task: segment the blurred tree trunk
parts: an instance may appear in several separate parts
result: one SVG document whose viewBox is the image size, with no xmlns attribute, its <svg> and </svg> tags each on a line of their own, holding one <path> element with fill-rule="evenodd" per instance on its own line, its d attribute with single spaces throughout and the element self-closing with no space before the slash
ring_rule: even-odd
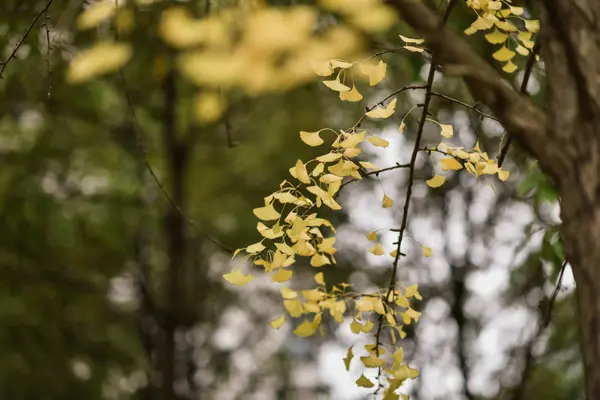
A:
<svg viewBox="0 0 600 400">
<path fill-rule="evenodd" d="M 520 95 L 499 73 L 472 50 L 462 37 L 441 27 L 439 17 L 422 2 L 411 0 L 388 0 L 387 2 L 398 10 L 405 21 L 425 37 L 437 63 L 443 66 L 446 74 L 463 77 L 474 97 L 491 109 L 514 139 L 539 162 L 541 169 L 553 179 L 561 198 L 562 234 L 568 260 L 573 269 L 577 287 L 581 349 L 584 362 L 587 399 L 592 400 L 600 399 L 600 2 L 596 0 L 545 0 L 539 3 L 542 22 L 541 49 L 546 71 L 549 97 L 547 109 L 543 110 L 528 99 Z"/>
</svg>

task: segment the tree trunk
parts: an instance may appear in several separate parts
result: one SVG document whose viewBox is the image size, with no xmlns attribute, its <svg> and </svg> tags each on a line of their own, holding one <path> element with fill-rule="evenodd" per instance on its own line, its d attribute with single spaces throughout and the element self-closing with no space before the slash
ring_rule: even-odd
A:
<svg viewBox="0 0 600 400">
<path fill-rule="evenodd" d="M 437 61 L 448 75 L 463 77 L 475 98 L 489 107 L 514 139 L 537 160 L 544 172 L 553 178 L 561 198 L 562 225 L 561 230 L 568 261 L 573 270 L 576 283 L 579 314 L 580 342 L 584 365 L 586 396 L 588 400 L 600 400 L 600 0 L 545 0 L 536 3 L 541 9 L 541 51 L 545 66 L 549 96 L 545 111 L 519 94 L 500 74 L 473 51 L 461 36 L 442 27 L 438 16 L 421 1 L 409 0 L 385 0 L 398 11 L 403 19 L 425 38 Z"/>
</svg>

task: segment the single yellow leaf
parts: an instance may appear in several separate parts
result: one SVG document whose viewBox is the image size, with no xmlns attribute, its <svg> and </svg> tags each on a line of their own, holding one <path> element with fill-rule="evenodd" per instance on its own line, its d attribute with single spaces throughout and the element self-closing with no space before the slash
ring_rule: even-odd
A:
<svg viewBox="0 0 600 400">
<path fill-rule="evenodd" d="M 256 217 L 262 220 L 267 221 L 275 220 L 279 219 L 280 215 L 274 208 L 272 204 L 269 205 L 264 207 L 262 207 L 253 209 L 253 212 Z"/>
<path fill-rule="evenodd" d="M 99 1 L 93 4 L 80 14 L 77 20 L 77 29 L 84 30 L 94 28 L 106 20 L 114 16 L 117 9 L 115 2 L 108 0 L 102 0 L 104 1 Z"/>
<path fill-rule="evenodd" d="M 502 68 L 502 70 L 508 73 L 512 73 L 516 71 L 518 69 L 517 65 L 512 62 L 513 61 L 508 61 Z"/>
<path fill-rule="evenodd" d="M 514 57 L 516 53 L 508 48 L 503 46 L 503 47 L 494 53 L 492 54 L 493 58 L 497 60 L 502 62 L 506 62 L 510 60 Z"/>
<path fill-rule="evenodd" d="M 349 148 L 345 150 L 343 154 L 344 156 L 349 158 L 353 158 L 357 156 L 361 153 L 362 149 L 360 147 L 356 147 L 354 148 Z"/>
<path fill-rule="evenodd" d="M 343 84 L 337 79 L 333 80 L 323 81 L 323 85 L 324 84 L 331 89 L 338 92 L 348 91 L 352 90 L 349 87 Z"/>
<path fill-rule="evenodd" d="M 281 268 L 279 268 L 275 274 L 271 275 L 271 281 L 280 283 L 288 281 L 293 276 L 293 272 L 292 271 Z"/>
<path fill-rule="evenodd" d="M 441 135 L 447 138 L 452 138 L 454 134 L 453 130 L 453 126 L 448 124 L 439 124 L 441 128 Z"/>
<path fill-rule="evenodd" d="M 508 35 L 502 32 L 497 29 L 494 29 L 494 31 L 485 35 L 486 40 L 490 43 L 493 44 L 502 44 L 507 40 L 508 36 Z"/>
<path fill-rule="evenodd" d="M 395 111 L 396 103 L 397 101 L 395 97 L 386 107 L 378 107 L 366 113 L 367 116 L 371 118 L 378 119 L 382 119 L 390 117 Z"/>
<path fill-rule="evenodd" d="M 478 29 L 475 28 L 471 26 L 471 27 L 468 28 L 464 30 L 465 35 L 472 35 L 476 33 L 477 33 Z"/>
<path fill-rule="evenodd" d="M 428 247 L 421 245 L 424 258 L 425 257 L 431 257 L 432 253 L 432 249 L 429 247 Z"/>
<path fill-rule="evenodd" d="M 283 298 L 286 299 L 296 299 L 298 295 L 296 291 L 292 290 L 287 287 L 283 286 L 285 287 L 281 287 L 280 291 Z"/>
<path fill-rule="evenodd" d="M 300 317 L 303 313 L 303 308 L 300 299 L 295 298 L 297 299 L 286 299 L 283 301 L 284 307 L 293 318 L 295 318 Z"/>
<path fill-rule="evenodd" d="M 353 85 L 352 89 L 349 91 L 341 91 L 339 95 L 340 99 L 344 101 L 355 102 L 357 102 L 363 99 L 363 97 L 359 91 L 357 89 L 355 85 Z"/>
<path fill-rule="evenodd" d="M 367 378 L 363 375 L 361 375 L 356 381 L 357 386 L 366 388 L 370 388 L 374 386 L 373 382 L 372 382 Z"/>
<path fill-rule="evenodd" d="M 429 187 L 434 188 L 435 188 L 439 187 L 443 185 L 445 181 L 445 176 L 437 175 L 437 173 L 434 177 L 426 181 L 426 183 Z"/>
<path fill-rule="evenodd" d="M 249 254 L 256 254 L 262 252 L 265 248 L 265 246 L 260 242 L 259 242 L 246 247 L 246 252 Z"/>
<path fill-rule="evenodd" d="M 459 170 L 463 168 L 463 165 L 459 162 L 453 157 L 449 157 L 451 158 L 444 158 L 440 159 L 440 164 L 442 165 L 442 169 L 443 171 L 454 170 Z"/>
<path fill-rule="evenodd" d="M 297 160 L 295 167 L 296 178 L 301 182 L 307 184 L 311 183 L 305 164 L 300 160 Z"/>
<path fill-rule="evenodd" d="M 372 231 L 374 232 L 370 232 L 367 236 L 367 238 L 369 241 L 373 241 L 377 240 L 377 236 L 376 232 Z"/>
<path fill-rule="evenodd" d="M 414 46 L 411 46 L 405 45 L 407 46 L 403 46 L 403 48 L 411 52 L 422 53 L 424 50 L 425 49 Z"/>
<path fill-rule="evenodd" d="M 328 154 L 321 156 L 317 157 L 317 160 L 321 162 L 332 162 L 337 160 L 342 157 L 342 154 L 340 153 L 328 153 Z"/>
<path fill-rule="evenodd" d="M 515 49 L 517 53 L 523 56 L 527 56 L 529 54 L 529 50 L 525 47 L 519 44 L 520 45 L 517 45 L 516 49 Z"/>
<path fill-rule="evenodd" d="M 505 181 L 508 180 L 509 176 L 510 176 L 510 172 L 505 170 L 499 170 L 498 172 L 498 176 L 501 181 Z"/>
<path fill-rule="evenodd" d="M 314 177 L 316 177 L 320 175 L 324 172 L 325 164 L 323 163 L 319 163 L 313 170 L 310 174 Z"/>
<path fill-rule="evenodd" d="M 208 124 L 217 121 L 223 114 L 226 108 L 226 104 L 221 94 L 216 92 L 202 92 L 195 97 L 194 110 L 196 118 L 199 122 Z"/>
<path fill-rule="evenodd" d="M 382 202 L 382 207 L 384 208 L 388 208 L 392 207 L 394 202 L 393 201 L 387 194 L 384 194 L 384 196 Z"/>
<path fill-rule="evenodd" d="M 349 371 L 351 361 L 354 355 L 352 350 L 352 346 L 351 345 L 348 349 L 346 357 L 343 359 L 346 370 Z"/>
<path fill-rule="evenodd" d="M 360 358 L 364 365 L 368 368 L 374 368 L 382 366 L 385 364 L 385 361 L 374 355 L 369 355 L 371 356 L 364 357 L 360 357 Z"/>
<path fill-rule="evenodd" d="M 399 132 L 402 133 L 404 132 L 405 127 L 405 123 L 406 122 L 402 121 L 399 127 Z"/>
<path fill-rule="evenodd" d="M 312 267 L 320 267 L 331 263 L 328 257 L 322 254 L 316 253 L 311 257 L 310 263 Z"/>
<path fill-rule="evenodd" d="M 300 137 L 303 142 L 312 147 L 321 146 L 324 142 L 324 141 L 319 135 L 321 131 L 312 132 L 300 131 Z"/>
<path fill-rule="evenodd" d="M 422 300 L 422 296 L 420 294 L 418 290 L 418 286 L 416 283 L 405 288 L 405 294 L 407 298 L 411 298 L 414 297 L 418 299 L 418 300 Z"/>
<path fill-rule="evenodd" d="M 314 279 L 317 284 L 321 285 L 325 285 L 324 276 L 322 272 L 318 272 L 320 273 L 315 274 Z"/>
<path fill-rule="evenodd" d="M 244 275 L 240 269 L 237 269 L 227 274 L 224 274 L 223 277 L 226 281 L 234 285 L 237 285 L 242 286 L 247 284 L 251 282 L 254 278 L 254 276 L 250 275 L 252 274 Z"/>
<path fill-rule="evenodd" d="M 528 31 L 534 33 L 538 32 L 540 28 L 540 21 L 538 20 L 525 20 L 525 26 Z"/>
<path fill-rule="evenodd" d="M 374 145 L 374 146 L 381 147 L 385 148 L 389 146 L 389 142 L 386 140 L 376 135 L 372 135 L 367 139 L 370 143 Z"/>
<path fill-rule="evenodd" d="M 524 8 L 522 7 L 510 6 L 510 11 L 515 15 L 519 16 L 523 14 L 524 12 Z"/>
<path fill-rule="evenodd" d="M 379 61 L 379 63 L 375 65 L 371 65 L 366 63 L 359 64 L 359 71 L 369 79 L 369 85 L 372 86 L 376 85 L 384 79 L 387 71 L 387 65 L 384 61 Z"/>
<path fill-rule="evenodd" d="M 379 243 L 372 248 L 368 251 L 377 256 L 379 256 L 385 254 L 385 252 L 382 245 Z"/>
<path fill-rule="evenodd" d="M 122 67 L 131 59 L 133 51 L 131 45 L 127 43 L 121 43 L 102 42 L 95 44 L 92 48 L 81 51 L 73 58 L 66 73 L 66 81 L 73 84 L 83 82 L 91 79 L 114 71 Z"/>
<path fill-rule="evenodd" d="M 331 65 L 330 61 L 319 61 L 311 60 L 310 65 L 313 71 L 316 74 L 323 77 L 330 76 L 334 71 L 333 67 Z"/>
<path fill-rule="evenodd" d="M 411 38 L 401 35 L 399 35 L 403 42 L 413 44 L 421 44 L 425 42 L 425 39 L 419 38 Z"/>
<path fill-rule="evenodd" d="M 480 17 L 478 17 L 476 21 L 471 24 L 471 28 L 475 29 L 476 30 L 486 30 L 491 28 L 494 24 L 494 22 L 490 20 Z"/>
<path fill-rule="evenodd" d="M 333 68 L 337 68 L 346 69 L 351 68 L 353 64 L 352 63 L 341 60 L 330 60 L 330 63 Z"/>
<path fill-rule="evenodd" d="M 294 334 L 301 337 L 307 337 L 312 335 L 316 332 L 316 328 L 313 323 L 308 320 L 305 320 L 294 330 Z"/>
<path fill-rule="evenodd" d="M 360 161 L 359 163 L 363 168 L 368 169 L 374 170 L 378 170 L 379 168 L 372 163 L 370 162 L 364 161 Z"/>
<path fill-rule="evenodd" d="M 275 319 L 270 322 L 270 326 L 274 329 L 279 329 L 286 321 L 285 314 Z"/>
</svg>

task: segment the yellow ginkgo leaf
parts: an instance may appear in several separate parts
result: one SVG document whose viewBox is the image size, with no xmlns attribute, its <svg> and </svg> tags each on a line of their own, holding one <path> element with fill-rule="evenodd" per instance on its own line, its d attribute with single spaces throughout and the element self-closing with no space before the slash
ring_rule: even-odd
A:
<svg viewBox="0 0 600 400">
<path fill-rule="evenodd" d="M 316 328 L 313 322 L 307 321 L 309 320 L 305 320 L 294 330 L 294 334 L 301 337 L 307 337 L 312 335 L 316 332 Z"/>
<path fill-rule="evenodd" d="M 494 21 L 485 18 L 479 17 L 478 17 L 476 21 L 471 24 L 471 27 L 477 30 L 485 30 L 489 29 L 494 25 Z"/>
<path fill-rule="evenodd" d="M 310 146 L 314 147 L 322 145 L 324 141 L 319 135 L 321 131 L 311 132 L 304 131 L 300 131 L 300 137 L 302 141 Z"/>
<path fill-rule="evenodd" d="M 359 65 L 359 69 L 362 74 L 368 77 L 370 86 L 375 86 L 385 78 L 387 70 L 387 65 L 384 61 L 379 61 L 379 63 L 375 65 L 365 64 L 367 63 L 362 63 Z"/>
<path fill-rule="evenodd" d="M 340 153 L 328 153 L 328 154 L 321 156 L 317 157 L 317 160 L 321 162 L 332 162 L 337 160 L 342 157 L 342 154 Z"/>
<path fill-rule="evenodd" d="M 525 47 L 521 45 L 518 45 L 515 50 L 516 50 L 516 52 L 523 56 L 527 56 L 529 54 L 529 50 Z"/>
<path fill-rule="evenodd" d="M 351 361 L 354 355 L 352 350 L 352 346 L 348 348 L 348 349 L 346 357 L 343 359 L 346 370 L 349 371 Z"/>
<path fill-rule="evenodd" d="M 307 184 L 311 183 L 305 164 L 300 160 L 297 160 L 297 162 L 294 169 L 295 169 L 296 178 L 301 182 Z"/>
<path fill-rule="evenodd" d="M 429 247 L 428 247 L 421 245 L 424 258 L 425 257 L 431 257 L 432 253 L 432 249 Z"/>
<path fill-rule="evenodd" d="M 244 275 L 240 269 L 237 269 L 227 274 L 224 274 L 223 277 L 226 281 L 234 285 L 238 285 L 240 286 L 245 285 L 251 282 L 254 278 L 255 277 L 250 274 L 246 275 Z"/>
<path fill-rule="evenodd" d="M 478 32 L 478 29 L 475 28 L 471 26 L 464 30 L 465 35 L 472 35 Z"/>
<path fill-rule="evenodd" d="M 338 92 L 348 91 L 352 90 L 347 86 L 343 84 L 337 79 L 336 79 L 334 80 L 323 81 L 323 85 L 324 84 L 331 89 Z"/>
<path fill-rule="evenodd" d="M 313 71 L 316 74 L 323 77 L 330 76 L 334 71 L 334 70 L 329 61 L 317 61 L 311 60 L 310 65 Z"/>
<path fill-rule="evenodd" d="M 445 181 L 445 176 L 437 175 L 437 173 L 434 177 L 426 181 L 426 183 L 429 187 L 434 188 L 435 188 L 439 187 L 443 185 Z"/>
<path fill-rule="evenodd" d="M 333 68 L 337 68 L 346 69 L 351 68 L 353 64 L 352 63 L 341 60 L 330 60 L 330 63 Z"/>
<path fill-rule="evenodd" d="M 246 252 L 249 254 L 256 254 L 262 252 L 265 248 L 265 246 L 260 242 L 253 244 L 246 247 Z"/>
<path fill-rule="evenodd" d="M 389 253 L 391 257 L 395 257 L 394 258 L 398 255 L 398 250 L 397 249 L 393 250 L 393 251 Z"/>
<path fill-rule="evenodd" d="M 372 248 L 368 251 L 377 256 L 379 256 L 385 254 L 385 252 L 382 245 L 379 243 Z"/>
<path fill-rule="evenodd" d="M 312 267 L 320 267 L 325 265 L 332 264 L 331 263 L 328 257 L 322 254 L 316 253 L 311 257 L 310 263 Z"/>
<path fill-rule="evenodd" d="M 540 28 L 540 21 L 538 20 L 525 20 L 525 26 L 528 31 L 534 33 L 538 32 Z"/>
<path fill-rule="evenodd" d="M 510 176 L 510 172 L 505 170 L 499 170 L 498 172 L 498 176 L 501 181 L 505 181 L 508 180 L 509 176 Z"/>
<path fill-rule="evenodd" d="M 373 241 L 377 240 L 377 236 L 376 232 L 372 231 L 374 232 L 370 232 L 367 236 L 367 238 L 369 241 Z"/>
<path fill-rule="evenodd" d="M 279 329 L 286 321 L 285 314 L 275 319 L 270 322 L 270 326 L 274 329 Z"/>
<path fill-rule="evenodd" d="M 407 46 L 403 46 L 403 48 L 411 52 L 421 53 L 425 50 L 424 49 L 419 47 L 406 45 Z"/>
<path fill-rule="evenodd" d="M 256 217 L 262 220 L 266 221 L 275 220 L 279 219 L 280 215 L 274 208 L 272 204 L 267 206 L 253 209 L 253 212 Z"/>
<path fill-rule="evenodd" d="M 500 44 L 504 43 L 507 39 L 508 35 L 502 32 L 497 29 L 494 29 L 494 31 L 485 35 L 486 40 L 490 43 L 495 44 Z"/>
<path fill-rule="evenodd" d="M 374 386 L 373 382 L 372 382 L 367 378 L 363 375 L 361 375 L 356 381 L 357 386 L 366 388 L 370 388 Z"/>
<path fill-rule="evenodd" d="M 315 273 L 314 279 L 317 284 L 321 285 L 325 285 L 324 276 L 325 275 L 321 272 L 320 272 L 316 274 Z"/>
<path fill-rule="evenodd" d="M 303 309 L 302 304 L 300 300 L 296 298 L 297 299 L 286 299 L 283 301 L 284 307 L 290 315 L 291 317 L 295 318 L 299 317 L 304 313 Z"/>
<path fill-rule="evenodd" d="M 115 2 L 108 0 L 102 0 L 104 1 L 99 1 L 93 4 L 79 15 L 77 22 L 77 28 L 83 30 L 94 28 L 104 21 L 112 17 L 115 13 L 117 9 Z"/>
<path fill-rule="evenodd" d="M 274 282 L 278 282 L 280 283 L 288 281 L 293 276 L 293 272 L 292 271 L 280 268 L 275 274 L 271 275 L 271 280 Z"/>
<path fill-rule="evenodd" d="M 397 101 L 395 97 L 386 107 L 378 107 L 366 113 L 367 116 L 371 118 L 378 119 L 382 119 L 390 117 L 395 111 L 396 103 Z"/>
<path fill-rule="evenodd" d="M 387 194 L 384 194 L 384 196 L 382 202 L 382 207 L 384 208 L 388 208 L 392 207 L 394 202 L 393 201 Z"/>
<path fill-rule="evenodd" d="M 399 35 L 403 42 L 413 44 L 421 44 L 425 42 L 425 39 L 417 38 L 411 38 L 401 35 Z"/>
<path fill-rule="evenodd" d="M 340 91 L 339 98 L 344 101 L 355 102 L 359 101 L 363 99 L 363 97 L 359 91 L 357 89 L 355 85 L 353 85 L 352 89 L 349 91 Z"/>
<path fill-rule="evenodd" d="M 454 134 L 453 127 L 452 125 L 446 124 L 440 124 L 441 130 L 441 135 L 447 138 L 452 138 Z"/>
<path fill-rule="evenodd" d="M 510 10 L 512 13 L 513 14 L 519 16 L 523 14 L 524 12 L 524 8 L 522 7 L 510 6 Z"/>
<path fill-rule="evenodd" d="M 404 131 L 405 126 L 405 122 L 403 120 L 399 126 L 399 129 L 398 129 L 400 133 L 403 133 Z"/>
<path fill-rule="evenodd" d="M 195 115 L 197 120 L 202 123 L 211 123 L 217 121 L 222 116 L 226 106 L 223 96 L 219 93 L 213 92 L 202 92 L 196 96 L 194 106 Z"/>
<path fill-rule="evenodd" d="M 516 71 L 518 69 L 517 65 L 512 62 L 513 61 L 508 61 L 502 68 L 502 70 L 508 73 L 512 73 Z"/>
<path fill-rule="evenodd" d="M 296 299 L 298 295 L 299 294 L 295 291 L 284 286 L 285 287 L 281 287 L 280 291 L 283 298 L 286 299 Z"/>
<path fill-rule="evenodd" d="M 440 159 L 440 163 L 443 171 L 454 170 L 459 170 L 463 168 L 463 165 L 459 162 L 453 157 L 448 157 L 450 158 L 444 158 Z"/>
<path fill-rule="evenodd" d="M 372 135 L 367 139 L 372 145 L 385 148 L 389 146 L 389 142 L 386 140 L 376 135 Z"/>
<path fill-rule="evenodd" d="M 495 59 L 502 62 L 506 62 L 510 60 L 514 57 L 516 53 L 506 47 L 503 47 L 497 51 L 492 55 L 494 59 Z"/>
<path fill-rule="evenodd" d="M 325 164 L 323 163 L 319 163 L 313 170 L 310 174 L 314 177 L 316 177 L 320 175 L 324 172 Z"/>
<path fill-rule="evenodd" d="M 72 83 L 80 83 L 91 79 L 98 76 L 112 72 L 122 67 L 131 59 L 132 53 L 132 48 L 130 44 L 124 43 L 120 43 L 101 42 L 88 49 L 82 51 L 74 57 L 69 66 L 66 75 L 67 82 Z"/>
<path fill-rule="evenodd" d="M 364 161 L 360 161 L 359 164 L 364 168 L 374 170 L 378 170 L 379 168 L 372 163 L 370 162 Z"/>
<path fill-rule="evenodd" d="M 365 367 L 370 368 L 375 368 L 384 365 L 385 361 L 382 359 L 374 355 L 369 355 L 371 356 L 364 357 L 360 357 L 361 360 L 365 366 Z"/>
</svg>

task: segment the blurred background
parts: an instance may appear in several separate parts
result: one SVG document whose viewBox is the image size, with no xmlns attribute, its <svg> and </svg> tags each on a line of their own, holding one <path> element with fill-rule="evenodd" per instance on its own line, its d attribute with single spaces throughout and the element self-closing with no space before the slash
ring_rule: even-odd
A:
<svg viewBox="0 0 600 400">
<path fill-rule="evenodd" d="M 391 53 L 380 56 L 388 65 L 388 77 L 376 88 L 365 89 L 362 103 L 344 103 L 318 81 L 282 93 L 238 98 L 220 121 L 202 126 L 195 123 L 191 112 L 195 88 L 168 65 L 172 52 L 160 39 L 157 26 L 162 11 L 174 1 L 138 6 L 129 38 L 136 55 L 123 71 L 80 85 L 65 84 L 65 69 L 77 50 L 88 46 L 111 29 L 107 26 L 81 33 L 74 27 L 77 15 L 91 3 L 78 0 L 54 0 L 45 15 L 46 0 L 3 0 L 0 6 L 0 60 L 6 61 L 37 15 L 41 15 L 12 60 L 2 70 L 0 84 L 0 399 L 291 399 L 364 399 L 370 392 L 353 384 L 362 369 L 354 363 L 347 373 L 342 360 L 349 345 L 368 339 L 352 335 L 348 325 L 325 323 L 328 335 L 305 338 L 294 337 L 290 323 L 275 331 L 268 322 L 281 314 L 279 286 L 262 277 L 243 287 L 228 286 L 221 276 L 231 269 L 229 248 L 243 247 L 258 240 L 253 209 L 284 180 L 294 162 L 321 154 L 300 141 L 298 132 L 353 126 L 367 104 L 374 104 L 395 89 L 424 81 L 430 64 L 419 54 Z M 555 192 L 532 162 L 513 146 L 506 164 L 512 177 L 503 184 L 495 178 L 477 179 L 463 171 L 454 172 L 443 187 L 433 190 L 423 183 L 432 176 L 432 165 L 426 156 L 419 159 L 404 257 L 400 267 L 400 281 L 419 284 L 424 300 L 417 306 L 424 316 L 403 342 L 406 355 L 422 376 L 404 385 L 413 400 L 496 399 L 581 399 L 581 370 L 570 269 L 566 270 L 550 319 L 546 314 L 564 256 L 556 231 L 558 208 Z M 369 254 L 368 231 L 399 226 L 407 176 L 402 169 L 345 187 L 340 198 L 345 210 L 331 217 L 338 228 L 338 264 L 323 269 L 327 282 L 351 282 L 357 291 L 374 289 L 388 281 L 390 261 Z M 481 148 L 495 158 L 503 132 L 498 123 L 465 107 L 435 97 L 431 112 L 442 122 L 454 125 L 454 143 L 471 149 L 479 139 Z M 408 162 L 416 130 L 416 110 L 407 118 L 404 133 L 397 132 L 400 121 L 409 108 L 424 101 L 421 91 L 399 94 L 397 113 L 383 123 L 367 122 L 391 143 L 387 150 L 365 145 L 363 156 L 381 167 Z M 398 33 L 411 34 L 400 21 L 388 33 L 366 38 L 371 53 L 399 46 Z M 435 91 L 473 104 L 462 82 L 437 75 Z M 537 102 L 545 99 L 543 63 L 535 65 L 528 90 Z M 461 3 L 450 18 L 454 29 L 465 29 L 474 15 Z M 297 265 L 293 286 L 312 285 L 310 266 Z M 146 160 L 184 215 L 175 210 L 147 170 Z M 425 144 L 439 143 L 439 128 L 432 124 L 425 132 Z M 202 16 L 205 0 L 176 2 Z M 380 209 L 383 190 L 397 202 L 392 209 Z M 492 52 L 480 38 L 472 37 L 472 44 L 488 57 Z M 433 248 L 433 257 L 423 259 L 418 242 Z M 283 6 L 311 1 L 278 0 L 271 3 Z M 391 247 L 395 235 L 383 235 L 383 244 Z M 517 73 L 513 84 L 519 85 L 524 75 Z M 215 8 L 230 5 L 217 0 Z"/>
</svg>

